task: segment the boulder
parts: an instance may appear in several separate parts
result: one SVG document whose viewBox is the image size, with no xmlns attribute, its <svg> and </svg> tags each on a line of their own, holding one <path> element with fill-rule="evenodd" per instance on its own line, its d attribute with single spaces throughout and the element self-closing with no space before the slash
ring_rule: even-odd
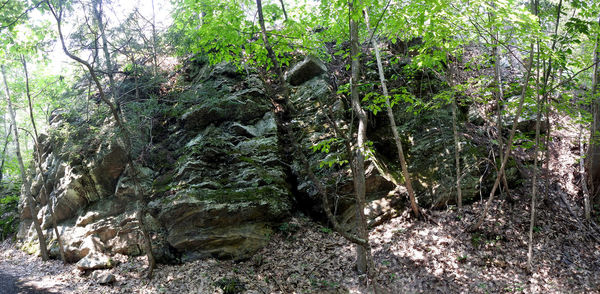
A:
<svg viewBox="0 0 600 294">
<path fill-rule="evenodd" d="M 538 117 L 537 110 L 537 104 L 527 101 L 524 103 L 522 112 L 519 117 L 517 121 L 517 130 L 523 132 L 532 134 L 535 133 L 535 129 L 536 123 Z M 503 127 L 508 129 L 512 128 L 512 124 L 513 124 L 516 113 L 516 108 L 508 108 L 507 111 L 508 112 L 503 118 Z M 548 128 L 545 115 L 540 116 L 540 130 L 543 134 Z M 520 96 L 514 96 L 507 99 L 508 103 L 513 105 L 517 105 L 520 99 Z"/>
<path fill-rule="evenodd" d="M 517 124 L 517 130 L 527 133 L 534 134 L 536 130 L 537 119 L 537 115 L 535 114 L 525 117 L 519 117 Z M 548 125 L 546 119 L 543 114 L 540 118 L 540 132 L 544 133 L 548 130 Z M 512 125 L 513 120 L 509 121 L 511 122 L 505 124 L 505 127 L 509 128 L 513 126 Z"/>
<path fill-rule="evenodd" d="M 126 165 L 127 159 L 126 151 L 118 144 L 114 143 L 108 144 L 101 144 L 99 149 L 96 152 L 96 154 L 102 154 L 95 161 L 88 164 L 90 177 L 93 182 L 89 184 L 95 185 L 99 197 L 106 197 L 113 194 L 118 180 Z M 96 199 L 90 199 L 93 201 Z"/>
<path fill-rule="evenodd" d="M 297 64 L 288 71 L 285 76 L 286 81 L 293 86 L 298 86 L 309 80 L 326 72 L 327 70 L 326 66 L 317 58 L 313 56 L 307 56 L 303 61 Z"/>
<path fill-rule="evenodd" d="M 112 284 L 116 281 L 116 277 L 112 274 L 110 272 L 104 271 L 94 271 L 91 277 L 91 279 L 95 281 L 99 284 L 104 285 Z"/>
<path fill-rule="evenodd" d="M 245 259 L 268 243 L 271 232 L 270 224 L 279 220 L 288 215 L 291 205 L 285 195 L 289 193 L 286 189 L 273 185 L 256 188 L 252 187 L 233 189 L 191 189 L 150 205 L 160 207 L 159 221 L 165 226 L 167 233 L 167 239 L 170 245 L 179 251 L 189 253 L 195 257 L 214 256 L 224 258 Z"/>
<path fill-rule="evenodd" d="M 77 238 L 76 235 L 67 235 L 64 241 L 65 247 L 65 256 L 68 261 L 73 262 L 77 262 L 81 260 L 91 253 L 101 251 L 103 251 L 104 247 L 102 243 L 98 238 L 94 236 L 82 237 Z"/>
<path fill-rule="evenodd" d="M 336 179 L 326 181 L 325 187 L 328 191 L 331 198 L 329 203 L 338 204 L 336 208 L 331 209 L 342 212 L 349 208 L 354 202 L 353 194 L 354 188 L 349 166 L 342 161 L 346 159 L 345 145 L 335 140 L 336 136 L 331 125 L 330 114 L 328 108 L 331 104 L 331 109 L 333 116 L 341 130 L 350 129 L 344 118 L 345 107 L 332 95 L 332 88 L 322 75 L 303 83 L 293 90 L 291 100 L 298 112 L 295 117 L 299 129 L 303 130 L 297 139 L 304 150 L 309 150 L 320 143 L 332 139 L 328 152 L 307 152 L 307 158 L 316 175 L 322 179 Z M 324 218 L 321 197 L 310 179 L 306 175 L 304 171 L 304 163 L 294 157 L 287 159 L 292 161 L 292 173 L 298 176 L 296 184 L 297 195 L 296 201 L 306 213 L 316 218 Z M 383 177 L 373 162 L 378 161 L 379 154 L 375 153 L 369 156 L 371 163 L 367 163 L 366 174 L 367 188 L 366 195 L 370 200 L 387 194 L 390 190 L 394 189 L 394 184 Z"/>
<path fill-rule="evenodd" d="M 76 225 L 81 227 L 85 227 L 87 225 L 99 219 L 100 219 L 101 215 L 99 212 L 95 211 L 90 211 L 85 214 L 80 216 L 79 216 L 76 222 Z"/>
<path fill-rule="evenodd" d="M 102 253 L 92 252 L 76 263 L 77 268 L 80 270 L 87 270 L 106 269 L 111 268 L 115 265 L 110 257 Z"/>
</svg>

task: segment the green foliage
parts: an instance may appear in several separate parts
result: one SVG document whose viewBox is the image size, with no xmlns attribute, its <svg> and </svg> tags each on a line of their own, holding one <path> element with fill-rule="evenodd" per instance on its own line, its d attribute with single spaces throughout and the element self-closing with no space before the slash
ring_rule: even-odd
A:
<svg viewBox="0 0 600 294">
<path fill-rule="evenodd" d="M 339 285 L 339 283 L 337 282 L 327 280 L 323 279 L 317 279 L 311 278 L 310 281 L 312 286 L 321 290 L 332 289 L 336 289 Z"/>
<path fill-rule="evenodd" d="M 322 233 L 329 234 L 333 232 L 331 228 L 325 227 L 321 227 L 319 228 Z"/>
<path fill-rule="evenodd" d="M 337 165 L 341 166 L 349 162 L 348 160 L 342 157 L 342 154 L 335 152 L 331 152 L 333 149 L 338 150 L 343 147 L 343 139 L 335 138 L 324 139 L 320 141 L 316 144 L 311 146 L 312 152 L 320 152 L 328 155 L 319 163 L 319 167 L 322 168 L 326 165 L 331 168 L 332 166 Z"/>
<path fill-rule="evenodd" d="M 191 53 L 207 56 L 211 64 L 229 62 L 241 68 L 243 63 L 248 66 L 258 66 L 269 70 L 273 65 L 267 54 L 256 18 L 256 6 L 253 0 L 222 0 L 214 1 L 174 0 L 175 9 L 173 15 L 174 23 L 169 32 L 169 38 L 178 44 L 177 53 L 183 57 Z M 341 45 L 348 40 L 347 21 L 339 19 L 347 14 L 347 1 L 327 0 L 319 3 L 303 2 L 286 3 L 289 19 L 284 21 L 279 3 L 263 2 L 263 10 L 269 41 L 280 64 L 285 67 L 289 66 L 295 53 L 311 54 L 327 60 L 331 58 L 325 46 L 327 42 L 332 42 L 338 52 L 345 52 Z M 362 18 L 359 7 L 354 18 Z"/>
<path fill-rule="evenodd" d="M 248 7 L 253 2 L 246 0 L 226 1 L 227 0 L 213 1 L 202 0 L 198 1 L 178 0 L 174 2 L 175 7 L 174 24 L 171 30 L 171 37 L 179 44 L 178 53 L 184 55 L 191 53 L 200 53 L 207 56 L 210 62 L 214 64 L 221 62 L 231 62 L 239 64 L 249 56 L 258 63 L 269 62 L 263 47 L 258 40 L 253 38 L 257 29 L 254 23 L 246 18 L 244 8 Z"/>
<path fill-rule="evenodd" d="M 18 205 L 19 200 L 18 191 L 11 191 L 10 190 L 11 194 L 5 194 L 2 196 L 0 196 L 0 241 L 5 239 L 14 234 L 17 230 L 19 222 Z"/>
<path fill-rule="evenodd" d="M 476 232 L 471 235 L 471 245 L 476 248 L 479 248 L 482 243 L 483 239 L 484 239 L 482 234 Z"/>
<path fill-rule="evenodd" d="M 224 277 L 215 282 L 215 286 L 216 286 L 222 289 L 224 294 L 234 294 L 243 293 L 246 289 L 244 284 L 236 277 L 227 278 L 229 277 Z"/>
<path fill-rule="evenodd" d="M 278 226 L 278 231 L 288 237 L 294 234 L 300 230 L 300 225 L 296 223 L 285 222 Z"/>
</svg>

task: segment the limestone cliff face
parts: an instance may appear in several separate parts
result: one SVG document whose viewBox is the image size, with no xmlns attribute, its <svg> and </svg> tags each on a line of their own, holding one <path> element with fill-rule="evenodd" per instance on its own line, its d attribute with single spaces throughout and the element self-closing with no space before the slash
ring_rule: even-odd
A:
<svg viewBox="0 0 600 294">
<path fill-rule="evenodd" d="M 126 95 L 120 103 L 135 140 L 132 153 L 140 165 L 137 176 L 148 210 L 143 220 L 149 227 L 155 255 L 159 262 L 177 262 L 212 256 L 223 258 L 245 259 L 267 244 L 276 227 L 297 210 L 323 220 L 321 202 L 313 186 L 304 173 L 303 163 L 293 156 L 290 139 L 283 134 L 279 125 L 291 122 L 297 135 L 295 139 L 308 157 L 309 164 L 327 188 L 334 211 L 342 223 L 350 224 L 353 214 L 353 187 L 344 144 L 333 125 L 343 132 L 351 131 L 353 120 L 344 99 L 337 95 L 326 66 L 314 58 L 308 58 L 291 69 L 286 76 L 291 88 L 291 101 L 296 111 L 284 121 L 268 94 L 259 76 L 227 65 L 210 66 L 202 61 L 190 64 L 166 93 L 152 95 L 141 93 L 133 103 Z M 49 210 L 52 205 L 69 261 L 76 262 L 83 269 L 110 267 L 110 254 L 138 255 L 143 253 L 142 238 L 136 218 L 135 186 L 126 162 L 126 153 L 112 122 L 98 109 L 90 117 L 55 111 L 51 118 L 51 133 L 40 138 L 42 170 L 31 170 L 31 190 L 35 197 L 39 219 L 48 237 L 52 254 L 59 255 Z M 426 207 L 452 201 L 454 180 L 453 167 L 454 157 L 449 155 L 452 137 L 451 121 L 445 120 L 443 108 L 432 115 L 413 116 L 397 106 L 398 125 L 405 140 L 406 152 L 421 204 Z M 373 143 L 366 170 L 368 200 L 374 201 L 368 211 L 371 217 L 377 217 L 383 207 L 402 206 L 404 195 L 397 185 L 402 183 L 389 126 L 384 114 L 370 117 L 368 137 Z M 22 221 L 18 235 L 25 249 L 35 250 L 36 239 L 29 210 L 21 200 L 20 208 Z M 485 181 L 478 177 L 487 166 L 474 164 L 465 178 L 464 200 L 477 196 Z M 462 155 L 465 163 L 471 162 L 477 152 L 486 152 L 477 141 L 464 138 L 470 149 Z M 133 124 L 145 108 L 153 108 L 150 123 Z M 327 152 L 321 152 L 314 147 L 327 145 Z"/>
<path fill-rule="evenodd" d="M 233 68 L 216 67 L 209 76 L 222 88 L 210 97 L 203 97 L 202 93 L 208 92 L 204 87 L 215 87 L 210 81 L 191 91 L 198 101 L 181 116 L 181 127 L 160 144 L 166 151 L 174 141 L 184 139 L 180 147 L 171 152 L 177 159 L 174 165 L 165 169 L 162 180 L 156 182 L 157 196 L 150 204 L 151 209 L 165 229 L 168 243 L 178 251 L 189 253 L 189 258 L 202 257 L 207 255 L 235 258 L 246 258 L 268 242 L 274 224 L 290 214 L 292 197 L 286 179 L 286 175 L 279 154 L 279 146 L 275 117 L 270 108 L 270 103 L 259 80 L 251 75 L 243 81 Z M 230 91 L 239 83 L 244 85 L 237 91 Z"/>
<path fill-rule="evenodd" d="M 144 165 L 141 169 L 141 185 L 150 210 L 144 221 L 149 224 L 153 242 L 153 249 L 160 262 L 175 262 L 210 256 L 239 259 L 248 258 L 257 250 L 266 245 L 275 225 L 291 214 L 292 198 L 280 154 L 275 117 L 260 81 L 256 76 L 241 76 L 234 68 L 223 65 L 212 67 L 201 64 L 194 68 L 199 72 L 195 79 L 187 84 L 188 88 L 178 93 L 179 101 L 161 106 L 172 110 L 159 117 L 162 121 L 153 128 L 154 134 L 152 145 L 146 149 Z M 52 203 L 69 261 L 81 263 L 81 267 L 103 267 L 93 262 L 115 253 L 134 255 L 142 254 L 141 236 L 135 216 L 134 187 L 126 163 L 126 156 L 109 120 L 98 126 L 78 118 L 63 116 L 57 112 L 52 121 L 53 135 L 43 137 L 42 171 L 32 171 L 32 191 L 35 195 L 38 214 L 50 242 L 53 255 L 58 253 L 48 208 Z M 22 202 L 20 210 L 22 221 L 18 236 L 25 248 L 36 249 L 31 217 Z M 130 110 L 125 107 L 123 111 L 128 115 Z"/>
</svg>

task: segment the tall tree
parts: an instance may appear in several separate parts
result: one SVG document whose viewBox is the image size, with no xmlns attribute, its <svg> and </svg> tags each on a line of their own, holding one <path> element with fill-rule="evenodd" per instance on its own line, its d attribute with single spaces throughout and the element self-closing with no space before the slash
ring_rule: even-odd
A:
<svg viewBox="0 0 600 294">
<path fill-rule="evenodd" d="M 90 63 L 71 53 L 66 45 L 62 30 L 63 10 L 62 2 L 56 6 L 49 1 L 51 0 L 46 0 L 46 4 L 57 22 L 58 35 L 63 51 L 67 56 L 85 67 L 90 75 L 97 89 L 100 99 L 109 109 L 120 133 L 126 151 L 128 167 L 131 172 L 131 176 L 135 185 L 135 197 L 138 205 L 138 210 L 136 216 L 144 241 L 144 248 L 149 264 L 148 266 L 147 277 L 151 279 L 156 263 L 152 250 L 150 235 L 144 221 L 144 217 L 146 213 L 146 205 L 143 193 L 142 193 L 139 181 L 139 172 L 131 154 L 132 150 L 132 142 L 130 133 L 123 121 L 117 108 L 114 102 L 109 99 L 106 95 L 96 71 Z"/>
<path fill-rule="evenodd" d="M 63 243 L 60 232 L 59 232 L 56 218 L 54 211 L 55 200 L 46 188 L 47 179 L 46 178 L 46 174 L 43 169 L 42 164 L 42 150 L 39 144 L 39 139 L 38 132 L 33 112 L 32 100 L 29 83 L 29 75 L 27 67 L 27 63 L 25 57 L 21 54 L 21 60 L 23 68 L 26 86 L 25 90 L 28 102 L 30 120 L 33 128 L 34 134 L 35 153 L 38 157 L 36 161 L 39 172 L 42 176 L 42 190 L 48 199 L 48 207 L 51 218 L 53 229 L 58 243 L 61 260 L 66 263 L 65 253 Z"/>
<path fill-rule="evenodd" d="M 358 23 L 354 16 L 357 13 L 355 8 L 356 4 L 354 0 L 349 1 L 349 21 L 351 56 L 351 100 L 353 111 L 358 119 L 357 144 L 353 160 L 352 171 L 355 192 L 356 194 L 356 207 L 357 235 L 368 242 L 368 235 L 366 222 L 366 218 L 364 214 L 366 186 L 364 172 L 364 164 L 366 151 L 365 147 L 366 141 L 367 115 L 361 105 L 358 90 L 358 82 L 360 78 L 360 57 L 361 53 L 359 44 Z M 367 246 L 358 246 L 356 251 L 357 253 L 357 268 L 359 272 L 366 273 L 368 268 L 367 262 L 370 257 L 370 248 Z"/>
<path fill-rule="evenodd" d="M 537 44 L 537 58 L 536 67 L 535 90 L 535 98 L 537 109 L 536 113 L 535 136 L 534 142 L 535 146 L 534 151 L 534 164 L 532 169 L 533 173 L 532 178 L 530 213 L 530 219 L 529 236 L 527 260 L 527 264 L 530 271 L 533 271 L 532 259 L 533 261 L 533 235 L 535 223 L 536 208 L 537 188 L 538 184 L 537 180 L 538 172 L 538 163 L 540 146 L 540 124 L 543 106 L 543 99 L 541 94 L 540 96 L 540 43 L 538 39 Z M 536 16 L 538 13 L 538 3 L 533 1 L 532 2 L 532 8 Z"/>
<path fill-rule="evenodd" d="M 25 192 L 25 198 L 31 214 L 33 224 L 37 234 L 42 260 L 46 261 L 49 257 L 45 238 L 37 214 L 35 207 L 35 200 L 34 200 L 30 190 L 30 184 L 27 178 L 20 147 L 18 127 L 15 112 L 12 103 L 11 96 L 6 77 L 6 73 L 4 65 L 0 65 L 0 68 L 5 89 L 5 97 L 7 104 L 8 112 L 10 117 L 13 130 L 15 146 L 15 150 L 20 170 L 20 174 Z"/>
<path fill-rule="evenodd" d="M 558 43 L 559 37 L 558 31 L 559 31 L 561 17 L 563 6 L 563 1 L 559 0 L 559 1 L 556 7 L 556 13 L 554 30 L 551 37 L 552 41 L 547 59 L 544 63 L 544 67 L 542 83 L 542 97 L 545 111 L 544 111 L 547 130 L 544 144 L 545 146 L 545 155 L 544 160 L 546 168 L 545 169 L 545 177 L 544 181 L 546 194 L 545 199 L 549 200 L 549 195 L 550 191 L 549 187 L 550 169 L 550 148 L 551 132 L 552 130 L 550 122 L 551 106 L 551 91 L 549 91 L 553 86 L 555 77 L 554 73 L 559 66 L 556 65 L 555 54 L 556 47 Z M 539 4 L 539 0 L 537 0 L 538 6 Z"/>
<path fill-rule="evenodd" d="M 504 175 L 506 164 L 510 155 L 515 134 L 518 122 L 522 112 L 525 99 L 529 85 L 529 81 L 531 76 L 534 54 L 535 52 L 534 47 L 535 43 L 532 41 L 529 49 L 530 53 L 528 59 L 524 61 L 525 67 L 525 73 L 523 81 L 522 81 L 520 97 L 516 113 L 513 119 L 513 123 L 506 146 L 506 150 L 504 151 L 504 157 L 501 163 L 501 165 L 497 173 L 496 178 L 488 199 L 484 206 L 484 209 L 476 223 L 472 225 L 471 230 L 477 230 L 484 221 L 488 213 L 490 206 L 493 201 L 495 192 L 499 185 L 502 176 Z"/>
<path fill-rule="evenodd" d="M 112 59 L 108 46 L 108 40 L 106 34 L 106 30 L 104 21 L 103 4 L 103 0 L 93 0 L 92 3 L 93 12 L 96 23 L 98 30 L 99 36 L 102 42 L 102 49 L 104 56 L 105 67 L 104 69 L 109 80 L 110 90 L 110 94 L 112 98 L 112 103 L 117 103 L 118 95 L 118 91 L 115 85 L 114 71 Z"/>
<path fill-rule="evenodd" d="M 588 166 L 589 186 L 591 201 L 594 202 L 600 192 L 600 97 L 599 93 L 600 73 L 600 35 L 596 36 L 593 54 L 593 67 L 591 93 L 592 99 L 592 113 L 593 119 L 590 131 L 590 142 L 588 150 Z M 600 27 L 600 18 L 599 16 L 598 21 Z"/>
<path fill-rule="evenodd" d="M 153 68 L 155 77 L 158 73 L 157 49 L 158 43 L 157 38 L 156 21 L 155 4 L 154 0 L 151 1 L 152 7 L 152 21 L 151 25 L 152 29 L 152 50 Z"/>
<path fill-rule="evenodd" d="M 492 23 L 490 35 L 494 65 L 494 83 L 496 84 L 496 88 L 494 92 L 495 103 L 497 108 L 497 113 L 496 128 L 500 163 L 502 162 L 504 156 L 503 152 L 504 148 L 503 143 L 502 110 L 502 103 L 504 99 L 504 96 L 501 67 L 501 53 L 499 41 L 499 30 L 496 21 L 495 13 L 491 12 L 489 15 L 489 21 Z M 510 190 L 506 179 L 506 175 L 502 175 L 502 180 L 506 196 L 510 198 Z M 493 1 L 489 4 L 492 9 L 496 8 L 495 4 Z"/>
<path fill-rule="evenodd" d="M 283 127 L 286 131 L 288 138 L 292 143 L 294 152 L 300 159 L 304 167 L 304 171 L 316 187 L 321 197 L 325 212 L 334 229 L 348 240 L 356 244 L 357 248 L 357 271 L 368 274 L 370 278 L 374 277 L 374 266 L 372 259 L 367 229 L 366 218 L 364 214 L 365 198 L 364 155 L 364 150 L 366 135 L 366 114 L 360 106 L 360 101 L 358 98 L 358 89 L 355 88 L 352 95 L 353 107 L 355 111 L 360 111 L 363 119 L 359 118 L 359 135 L 360 139 L 357 140 L 357 149 L 354 154 L 355 157 L 352 164 L 352 170 L 355 192 L 356 214 L 357 231 L 356 234 L 351 234 L 337 222 L 336 217 L 332 214 L 326 189 L 313 173 L 303 152 L 298 143 L 292 126 L 283 123 Z M 273 65 L 272 68 L 278 77 L 283 96 L 283 107 L 286 112 L 293 111 L 289 96 L 290 91 L 283 77 L 283 72 L 268 37 L 263 14 L 261 0 L 256 0 L 260 30 L 264 46 L 268 56 Z M 359 79 L 359 57 L 360 51 L 358 41 L 358 28 L 357 23 L 352 20 L 350 21 L 352 54 L 353 80 Z M 349 7 L 352 12 L 352 4 L 348 3 Z"/>
<path fill-rule="evenodd" d="M 376 38 L 371 38 L 371 44 L 375 53 L 378 70 L 378 73 L 386 106 L 386 113 L 390 122 L 391 129 L 401 165 L 402 173 L 404 177 L 406 187 L 411 205 L 412 210 L 415 216 L 419 216 L 419 210 L 411 180 L 410 172 L 409 174 L 402 144 L 399 136 L 391 104 L 382 62 Z M 375 36 L 376 32 L 370 28 L 370 23 L 368 11 L 365 8 L 364 12 L 366 25 L 372 36 Z M 460 186 L 459 174 L 457 176 L 457 184 Z M 459 203 L 461 203 L 460 199 L 460 187 L 459 190 Z"/>
<path fill-rule="evenodd" d="M 10 141 L 10 139 L 12 131 L 12 126 L 9 126 L 9 128 L 6 132 L 6 138 L 5 136 L 4 146 L 2 150 L 2 157 L 0 163 L 0 188 L 4 187 L 3 186 L 4 173 L 4 169 L 7 155 L 7 150 L 8 144 Z"/>
</svg>

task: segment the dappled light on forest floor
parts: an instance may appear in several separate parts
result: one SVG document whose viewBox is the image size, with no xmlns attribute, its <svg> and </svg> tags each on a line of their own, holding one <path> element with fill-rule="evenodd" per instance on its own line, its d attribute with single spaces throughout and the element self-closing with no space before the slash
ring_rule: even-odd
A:
<svg viewBox="0 0 600 294">
<path fill-rule="evenodd" d="M 514 292 L 537 293 L 590 293 L 598 290 L 600 275 L 600 246 L 591 239 L 588 232 L 580 229 L 576 221 L 568 217 L 560 206 L 545 207 L 541 209 L 535 231 L 534 272 L 529 274 L 526 266 L 528 211 L 519 206 L 498 200 L 492 207 L 490 216 L 480 231 L 471 233 L 464 230 L 478 215 L 481 205 L 467 206 L 460 215 L 454 210 L 431 212 L 431 216 L 439 225 L 410 218 L 408 212 L 372 230 L 370 235 L 375 263 L 378 269 L 377 282 L 391 293 L 433 293 L 437 292 L 458 293 L 493 293 Z M 145 267 L 145 258 L 118 256 L 114 258 L 118 265 L 109 271 L 115 275 L 117 280 L 113 286 L 100 285 L 88 275 L 83 275 L 71 265 L 63 266 L 59 261 L 51 261 L 44 265 L 39 259 L 16 250 L 6 243 L 2 247 L 0 271 L 10 270 L 24 281 L 31 281 L 39 288 L 66 293 L 221 293 L 223 287 L 238 287 L 252 293 L 368 293 L 364 277 L 358 275 L 354 269 L 354 247 L 331 230 L 302 217 L 296 217 L 279 227 L 278 232 L 272 236 L 269 245 L 248 260 L 240 262 L 206 259 L 180 265 L 160 265 L 151 281 L 140 279 Z"/>
</svg>

